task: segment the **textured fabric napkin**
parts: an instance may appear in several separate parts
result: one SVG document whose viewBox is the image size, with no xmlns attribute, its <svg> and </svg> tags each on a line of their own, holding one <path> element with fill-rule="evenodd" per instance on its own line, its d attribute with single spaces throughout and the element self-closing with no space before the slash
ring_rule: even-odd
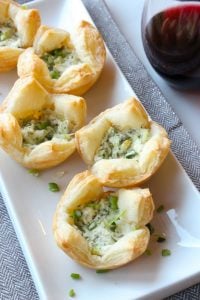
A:
<svg viewBox="0 0 200 300">
<path fill-rule="evenodd" d="M 195 185 L 200 191 L 200 151 L 195 143 L 188 134 L 183 125 L 171 108 L 158 88 L 149 76 L 141 62 L 137 58 L 133 50 L 120 32 L 109 13 L 107 8 L 102 0 L 82 0 L 102 35 L 114 58 L 132 87 L 153 119 L 163 125 L 167 130 L 172 141 L 172 149 L 176 156 L 183 166 Z M 22 252 L 13 227 L 4 204 L 2 197 L 0 195 L 0 300 L 14 299 L 19 300 L 35 300 L 39 299 L 27 265 Z M 187 300 L 196 300 L 200 299 L 200 285 L 196 285 L 192 287 L 168 298 L 168 300 L 182 299 Z M 26 0 L 19 0 L 20 3 L 26 3 Z"/>
</svg>

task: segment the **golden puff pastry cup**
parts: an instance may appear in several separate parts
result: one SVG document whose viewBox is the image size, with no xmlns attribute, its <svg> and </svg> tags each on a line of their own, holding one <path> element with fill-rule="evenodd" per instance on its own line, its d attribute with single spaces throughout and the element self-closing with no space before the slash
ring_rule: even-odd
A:
<svg viewBox="0 0 200 300">
<path fill-rule="evenodd" d="M 84 124 L 86 116 L 86 104 L 84 99 L 80 97 L 71 95 L 63 94 L 58 95 L 50 94 L 32 77 L 25 77 L 27 78 L 17 80 L 12 89 L 0 107 L 0 147 L 8 153 L 11 157 L 24 166 L 28 168 L 43 169 L 55 166 L 67 159 L 76 149 L 75 144 L 74 132 Z"/>
<path fill-rule="evenodd" d="M 26 50 L 20 57 L 18 64 L 18 73 L 19 77 L 24 77 L 31 74 L 50 92 L 55 93 L 68 93 L 76 95 L 81 95 L 87 91 L 97 80 L 104 66 L 106 54 L 104 43 L 99 33 L 96 28 L 86 21 L 82 21 L 71 36 L 68 32 L 63 30 L 49 27 L 42 25 L 39 29 L 36 36 L 33 47 Z"/>
<path fill-rule="evenodd" d="M 13 1 L 7 0 L 0 0 L 0 72 L 8 71 L 16 67 L 19 55 L 24 51 L 24 49 L 32 46 L 35 35 L 40 25 L 40 16 L 38 10 L 34 9 L 26 9 L 22 6 Z"/>
<path fill-rule="evenodd" d="M 170 142 L 167 136 L 166 130 L 149 118 L 146 112 L 138 100 L 131 98 L 122 103 L 104 111 L 87 125 L 76 132 L 76 140 L 77 148 L 82 158 L 89 166 L 93 174 L 105 185 L 111 187 L 116 187 L 137 186 L 152 176 L 162 163 L 169 152 Z"/>
<path fill-rule="evenodd" d="M 150 235 L 148 228 L 145 225 L 150 222 L 153 216 L 154 206 L 153 200 L 149 189 L 134 188 L 128 189 L 120 189 L 116 191 L 104 191 L 103 186 L 97 178 L 88 171 L 76 175 L 69 184 L 60 201 L 57 206 L 53 222 L 53 228 L 54 236 L 58 246 L 68 255 L 77 262 L 87 267 L 97 269 L 113 269 L 121 266 L 133 260 L 145 252 L 148 244 Z"/>
</svg>

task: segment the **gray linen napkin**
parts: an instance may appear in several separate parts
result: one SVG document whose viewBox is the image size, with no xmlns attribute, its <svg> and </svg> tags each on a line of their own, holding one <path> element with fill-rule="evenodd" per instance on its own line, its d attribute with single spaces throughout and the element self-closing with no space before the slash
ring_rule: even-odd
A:
<svg viewBox="0 0 200 300">
<path fill-rule="evenodd" d="M 200 190 L 200 184 L 199 180 L 200 176 L 200 153 L 198 148 L 185 129 L 182 124 L 165 99 L 158 88 L 151 79 L 142 65 L 112 19 L 103 1 L 101 0 L 82 0 L 88 10 L 96 25 L 102 34 L 107 45 L 116 61 L 132 87 L 153 119 L 163 125 L 167 130 L 173 142 L 172 147 L 173 151 L 198 189 Z M 14 299 L 19 300 L 34 300 L 39 299 L 28 268 L 14 230 L 3 201 L 0 195 L 0 300 Z M 182 292 L 168 298 L 168 300 L 182 299 L 187 300 L 200 300 L 200 285 L 196 285 Z M 28 0 L 19 0 L 20 3 L 26 3 Z"/>
</svg>

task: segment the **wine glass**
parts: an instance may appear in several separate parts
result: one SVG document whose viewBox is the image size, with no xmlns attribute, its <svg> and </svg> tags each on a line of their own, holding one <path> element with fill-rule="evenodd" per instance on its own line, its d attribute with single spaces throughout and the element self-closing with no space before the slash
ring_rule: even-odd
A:
<svg viewBox="0 0 200 300">
<path fill-rule="evenodd" d="M 146 55 L 154 69 L 173 86 L 180 89 L 200 89 L 200 3 L 196 1 L 187 1 L 163 0 L 145 0 L 142 18 L 142 36 L 143 44 Z"/>
</svg>

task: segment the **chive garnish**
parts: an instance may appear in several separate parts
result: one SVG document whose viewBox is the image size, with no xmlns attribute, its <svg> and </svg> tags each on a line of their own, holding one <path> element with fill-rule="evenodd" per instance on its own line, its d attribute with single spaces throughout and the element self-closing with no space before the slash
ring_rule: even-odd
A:
<svg viewBox="0 0 200 300">
<path fill-rule="evenodd" d="M 94 255 L 101 256 L 99 250 L 96 248 L 92 248 L 91 250 L 91 254 Z"/>
<path fill-rule="evenodd" d="M 37 169 L 30 169 L 28 170 L 29 174 L 30 174 L 36 177 L 38 177 L 40 173 L 39 172 Z"/>
<path fill-rule="evenodd" d="M 98 274 L 110 272 L 109 271 L 108 269 L 98 269 L 100 270 L 96 270 L 97 275 Z"/>
<path fill-rule="evenodd" d="M 119 219 L 120 221 L 121 216 L 122 218 L 123 216 L 126 212 L 126 210 L 122 211 L 120 211 L 115 217 L 106 224 L 105 224 L 107 228 L 111 228 L 109 227 L 114 223 L 116 223 Z"/>
<path fill-rule="evenodd" d="M 92 203 L 88 203 L 87 206 L 88 207 L 90 207 L 96 210 L 98 210 L 100 208 L 100 204 L 99 203 L 95 203 L 91 202 Z"/>
<path fill-rule="evenodd" d="M 89 224 L 88 229 L 89 230 L 91 231 L 92 230 L 97 227 L 97 223 L 95 222 L 93 222 Z"/>
<path fill-rule="evenodd" d="M 140 229 L 140 225 L 133 225 L 132 230 L 134 231 Z"/>
<path fill-rule="evenodd" d="M 0 36 L 0 41 L 2 41 L 6 40 L 6 35 L 3 33 L 1 33 Z"/>
<path fill-rule="evenodd" d="M 46 120 L 48 121 L 42 121 L 44 122 L 37 123 L 35 127 L 36 127 L 36 130 L 41 130 L 45 129 L 49 126 L 51 125 L 50 121 Z"/>
<path fill-rule="evenodd" d="M 118 197 L 116 196 L 111 195 L 110 197 L 109 195 L 109 200 L 110 206 L 112 210 L 117 210 L 118 208 Z"/>
<path fill-rule="evenodd" d="M 153 226 L 152 227 L 151 223 L 149 223 L 145 226 L 147 226 L 149 230 L 151 235 L 153 234 L 155 230 Z"/>
<path fill-rule="evenodd" d="M 162 212 L 164 209 L 164 205 L 160 205 L 156 210 L 158 213 Z"/>
<path fill-rule="evenodd" d="M 162 249 L 162 252 L 161 253 L 163 257 L 168 256 L 172 255 L 171 254 L 171 251 L 168 249 Z"/>
<path fill-rule="evenodd" d="M 76 294 L 75 293 L 74 289 L 71 289 L 69 292 L 69 296 L 71 297 L 75 297 Z"/>
<path fill-rule="evenodd" d="M 71 273 L 71 278 L 76 279 L 81 279 L 81 278 L 80 274 L 76 273 Z"/>
<path fill-rule="evenodd" d="M 160 243 L 167 241 L 166 240 L 166 238 L 162 236 L 160 236 L 157 238 L 157 242 Z"/>
<path fill-rule="evenodd" d="M 72 215 L 74 219 L 78 219 L 82 216 L 82 212 L 81 211 L 77 209 L 78 210 L 74 210 L 72 214 Z"/>
<path fill-rule="evenodd" d="M 51 74 L 51 78 L 54 79 L 58 79 L 60 76 L 61 75 L 59 71 L 55 70 L 54 70 L 49 74 Z"/>
<path fill-rule="evenodd" d="M 133 150 L 133 151 L 128 152 L 125 156 L 125 158 L 130 159 L 134 158 L 138 153 Z"/>
<path fill-rule="evenodd" d="M 147 256 L 151 256 L 152 254 L 151 250 L 150 249 L 146 249 L 145 253 Z"/>
<path fill-rule="evenodd" d="M 59 186 L 55 183 L 54 182 L 50 182 L 49 184 L 48 182 L 48 187 L 51 192 L 56 192 L 60 191 L 60 190 Z"/>
<path fill-rule="evenodd" d="M 115 231 L 117 226 L 115 222 L 112 222 L 110 225 L 110 230 L 114 232 Z"/>
</svg>

